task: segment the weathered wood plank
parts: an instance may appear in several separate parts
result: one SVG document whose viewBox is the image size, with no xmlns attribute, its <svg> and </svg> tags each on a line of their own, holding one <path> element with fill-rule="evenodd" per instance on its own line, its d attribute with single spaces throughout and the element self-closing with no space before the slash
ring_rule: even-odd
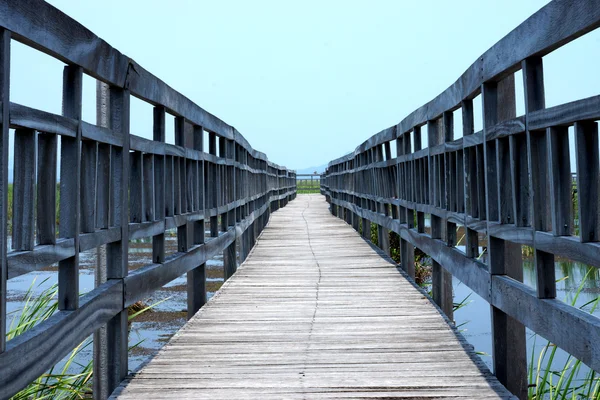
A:
<svg viewBox="0 0 600 400">
<path fill-rule="evenodd" d="M 345 222 L 330 215 L 323 196 L 302 195 L 274 214 L 251 255 L 206 306 L 202 308 L 153 360 L 120 387 L 113 395 L 124 399 L 148 396 L 152 393 L 178 399 L 181 390 L 192 389 L 195 398 L 290 398 L 365 397 L 384 398 L 420 395 L 437 397 L 442 389 L 447 397 L 512 398 L 485 368 L 436 308 L 381 251 L 376 252 Z M 261 296 L 254 295 L 259 288 Z"/>
<path fill-rule="evenodd" d="M 6 306 L 7 286 L 8 266 L 6 258 L 7 254 L 8 218 L 8 187 L 9 183 L 8 176 L 9 134 L 9 105 L 10 83 L 10 52 L 11 36 L 10 32 L 4 29 L 0 28 L 0 114 L 1 118 L 0 123 L 0 234 L 0 332 L 7 332 Z M 6 345 L 6 335 L 0 335 L 0 353 L 4 352 Z"/>
</svg>

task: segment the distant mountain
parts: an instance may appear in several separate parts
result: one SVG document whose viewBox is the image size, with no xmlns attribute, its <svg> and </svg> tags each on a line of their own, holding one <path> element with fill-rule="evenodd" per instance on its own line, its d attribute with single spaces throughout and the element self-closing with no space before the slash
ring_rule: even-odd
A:
<svg viewBox="0 0 600 400">
<path fill-rule="evenodd" d="M 324 172 L 327 167 L 327 164 L 323 164 L 323 165 L 299 169 L 295 172 L 298 174 L 308 174 L 319 173 L 319 174 Z"/>
</svg>

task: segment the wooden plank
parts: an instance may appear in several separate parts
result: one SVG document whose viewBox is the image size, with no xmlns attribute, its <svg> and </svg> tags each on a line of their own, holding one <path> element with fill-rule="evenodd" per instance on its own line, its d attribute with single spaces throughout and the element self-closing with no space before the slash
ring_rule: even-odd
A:
<svg viewBox="0 0 600 400">
<path fill-rule="evenodd" d="M 10 83 L 10 52 L 11 36 L 10 32 L 4 29 L 0 28 L 0 113 L 1 117 L 0 122 L 0 229 L 0 332 L 7 332 L 7 327 L 6 308 L 8 267 L 6 258 L 7 254 L 8 230 L 8 187 L 9 183 L 8 176 L 9 134 L 9 105 Z M 4 352 L 6 345 L 6 335 L 0 335 L 0 354 Z"/>
<path fill-rule="evenodd" d="M 75 248 L 79 249 L 80 216 L 81 142 L 81 132 L 82 92 L 83 88 L 82 84 L 83 72 L 81 68 L 72 66 L 65 66 L 63 73 L 63 115 L 79 121 L 76 138 L 66 137 L 61 137 L 60 190 L 60 212 L 59 237 L 64 238 L 73 238 Z M 79 297 L 79 252 L 77 251 L 73 257 L 59 262 L 58 305 L 60 310 L 73 310 L 78 307 Z"/>
<path fill-rule="evenodd" d="M 121 240 L 107 245 L 107 279 L 121 279 L 127 276 L 128 272 L 129 224 L 128 196 L 129 188 L 129 142 L 130 94 L 128 90 L 110 86 L 110 102 L 109 113 L 110 125 L 113 131 L 123 137 L 123 148 L 111 146 L 111 184 L 109 221 L 111 226 L 121 227 Z M 109 393 L 113 391 L 128 373 L 128 332 L 127 309 L 119 313 L 109 320 L 106 329 L 107 334 L 106 355 L 107 363 L 110 367 L 105 376 L 99 378 L 104 380 Z M 125 309 L 124 304 L 121 309 Z"/>
<path fill-rule="evenodd" d="M 142 222 L 142 215 L 144 206 L 142 202 L 143 198 L 143 181 L 143 173 L 142 169 L 143 161 L 141 152 L 135 151 L 130 153 L 129 158 L 130 162 L 129 171 L 129 192 L 128 196 L 129 202 L 129 222 L 134 223 L 138 223 Z"/>
<path fill-rule="evenodd" d="M 600 170 L 598 152 L 599 139 L 598 138 L 598 127 L 596 122 L 577 122 L 575 125 L 575 147 L 577 167 L 578 208 L 579 212 L 580 234 L 579 234 L 581 242 L 592 242 L 600 240 L 600 219 L 599 214 L 598 199 L 600 187 L 599 183 L 600 175 Z"/>
<path fill-rule="evenodd" d="M 444 396 L 471 398 L 513 398 L 492 376 L 433 304 L 424 298 L 424 292 L 409 282 L 389 259 L 373 249 L 345 222 L 330 215 L 323 196 L 301 195 L 274 214 L 251 255 L 206 306 L 202 308 L 153 360 L 147 364 L 113 394 L 114 398 L 138 398 L 158 393 L 165 398 L 180 398 L 182 389 L 195 398 L 363 398 L 367 392 L 369 398 L 438 397 L 442 389 Z M 260 298 L 253 296 L 258 287 L 261 291 Z"/>
<path fill-rule="evenodd" d="M 37 232 L 38 244 L 52 244 L 56 243 L 56 202 L 57 180 L 57 149 L 58 139 L 56 135 L 52 134 L 40 133 L 38 136 L 38 166 L 44 166 L 44 168 L 38 168 L 37 185 Z"/>
<path fill-rule="evenodd" d="M 0 354 L 0 398 L 8 398 L 25 387 L 32 381 L 49 370 L 72 350 L 122 309 L 123 282 L 119 280 L 111 280 L 88 293 L 82 297 L 80 306 L 77 310 L 69 311 L 60 311 L 51 318 L 40 323 L 25 333 L 8 342 L 6 351 Z M 43 357 L 33 355 L 31 349 L 36 349 Z"/>
<path fill-rule="evenodd" d="M 493 305 L 491 309 L 492 323 L 492 345 L 494 373 L 501 383 L 520 399 L 527 399 L 527 368 L 525 326 Z M 499 220 L 498 204 L 501 204 L 497 171 L 496 139 L 488 140 L 488 129 L 497 123 L 514 118 L 516 113 L 514 74 L 498 82 L 486 82 L 482 87 L 484 131 L 484 151 L 487 174 L 486 178 L 487 222 L 489 231 L 490 222 Z M 491 275 L 507 275 L 522 282 L 523 274 L 520 246 L 488 234 L 488 259 Z M 522 146 L 518 144 L 517 136 L 509 136 L 511 143 L 511 159 L 513 190 L 513 198 L 517 206 L 524 204 L 526 210 L 514 209 L 517 225 L 527 225 L 528 219 L 529 200 L 527 191 L 523 192 L 523 181 L 527 182 L 525 188 L 529 187 L 527 179 L 527 158 Z"/>
<path fill-rule="evenodd" d="M 163 156 L 154 156 L 154 203 L 155 207 L 154 214 L 156 220 L 162 220 L 167 216 L 166 209 L 167 205 L 166 200 L 169 193 L 167 190 L 167 180 L 165 174 L 166 168 L 165 161 L 171 158 Z M 153 110 L 153 138 L 155 142 L 165 143 L 166 115 L 164 107 L 155 107 Z M 152 244 L 153 254 L 152 259 L 154 263 L 163 263 L 165 259 L 165 237 L 163 232 L 152 237 Z"/>
<path fill-rule="evenodd" d="M 572 206 L 573 207 L 571 195 L 573 184 L 573 179 L 571 173 L 570 151 L 568 131 L 568 127 L 555 127 L 547 129 L 548 143 L 548 160 L 550 194 L 551 222 L 553 234 L 557 236 L 562 235 L 571 235 L 573 232 Z"/>
<path fill-rule="evenodd" d="M 532 220 L 533 229 L 541 231 L 547 231 L 551 230 L 552 213 L 551 174 L 560 173 L 561 170 L 551 171 L 551 139 L 545 131 L 533 131 L 530 126 L 529 118 L 527 118 L 527 128 L 528 152 L 530 176 Z M 545 94 L 543 70 L 543 62 L 541 57 L 531 57 L 522 62 L 525 91 L 526 114 L 545 108 Z M 536 269 L 537 285 L 537 293 L 539 298 L 556 298 L 555 258 L 552 253 L 541 251 L 537 248 L 534 235 L 534 261 Z M 568 139 L 566 152 L 568 152 Z M 570 156 L 567 155 L 567 163 Z"/>
<path fill-rule="evenodd" d="M 80 191 L 81 217 L 81 233 L 90 233 L 95 231 L 96 223 L 96 190 L 97 160 L 97 143 L 92 141 L 85 140 L 81 142 L 81 187 L 84 188 Z M 50 192 L 51 187 L 47 188 L 48 195 L 52 196 L 52 203 L 54 203 L 54 197 Z M 56 186 L 55 181 L 52 181 L 50 186 Z M 52 166 L 52 164 L 40 164 L 38 165 L 47 165 Z M 50 209 L 51 204 L 49 203 L 47 209 Z M 39 136 L 41 140 L 42 135 Z"/>
<path fill-rule="evenodd" d="M 36 145 L 37 140 L 35 131 L 28 129 L 16 129 L 15 135 L 14 173 L 13 196 L 13 212 L 12 247 L 16 250 L 32 250 L 34 246 L 34 232 L 35 228 L 34 219 L 34 202 L 36 159 L 35 161 Z"/>
<path fill-rule="evenodd" d="M 142 214 L 142 221 L 146 222 L 155 220 L 154 214 L 155 210 L 154 200 L 155 202 L 155 187 L 154 180 L 155 176 L 154 169 L 154 155 L 150 154 L 143 154 L 142 167 L 143 174 L 142 185 L 142 203 L 143 207 Z"/>
</svg>

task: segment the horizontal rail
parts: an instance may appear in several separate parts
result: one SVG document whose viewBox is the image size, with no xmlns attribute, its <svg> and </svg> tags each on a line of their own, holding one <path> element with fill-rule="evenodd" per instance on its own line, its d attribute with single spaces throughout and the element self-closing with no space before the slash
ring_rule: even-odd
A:
<svg viewBox="0 0 600 400">
<path fill-rule="evenodd" d="M 403 268 L 414 277 L 414 249 L 418 248 L 431 257 L 433 264 L 432 289 L 434 299 L 451 318 L 452 312 L 452 275 L 458 278 L 491 305 L 494 373 L 519 398 L 527 398 L 527 376 L 525 326 L 563 349 L 595 370 L 600 372 L 600 319 L 556 299 L 554 260 L 559 256 L 600 268 L 600 211 L 597 200 L 600 195 L 599 139 L 597 122 L 600 118 L 600 95 L 546 108 L 544 92 L 543 56 L 600 26 L 600 0 L 561 1 L 554 0 L 534 14 L 477 59 L 455 83 L 433 100 L 411 113 L 399 123 L 370 137 L 351 153 L 330 162 L 321 180 L 321 190 L 331 204 L 331 211 L 370 238 L 370 224 L 376 224 L 379 245 L 389 252 L 388 232 L 399 234 L 399 252 Z M 521 245 L 533 247 L 537 281 L 537 290 L 523 284 Z M 514 72 L 522 70 L 526 113 L 516 116 L 516 94 Z M 474 133 L 473 98 L 482 96 L 483 130 Z M 462 111 L 462 137 L 454 137 L 454 114 Z M 464 250 L 458 248 L 457 228 L 463 229 L 466 242 Z M 571 172 L 571 154 L 575 154 L 577 169 L 575 178 Z M 570 153 L 569 132 L 574 131 L 575 149 Z M 421 145 L 425 127 L 427 131 L 427 148 Z M 425 216 L 430 218 L 431 226 L 426 233 Z"/>
<path fill-rule="evenodd" d="M 6 332 L 6 280 L 58 263 L 58 313 L 8 342 L 0 334 L 0 399 L 9 398 L 59 361 L 91 334 L 107 346 L 94 346 L 94 398 L 106 398 L 128 373 L 127 350 L 127 307 L 180 276 L 187 274 L 188 318 L 206 302 L 206 261 L 223 252 L 225 280 L 236 271 L 238 260 L 236 249 L 239 245 L 239 261 L 244 261 L 272 212 L 294 198 L 296 193 L 296 173 L 272 162 L 264 154 L 254 149 L 236 129 L 201 108 L 59 10 L 42 0 L 0 0 L 0 126 L 3 138 L 0 142 L 0 324 L 0 332 Z M 9 94 L 11 43 L 13 39 L 64 62 L 62 114 L 58 115 L 11 102 Z M 96 275 L 101 278 L 98 287 L 80 298 L 78 280 L 80 251 L 106 247 L 107 263 L 97 266 Z M 152 140 L 130 134 L 130 99 L 132 95 L 154 106 Z M 82 121 L 82 81 L 84 73 L 97 79 L 97 124 Z M 129 240 L 152 237 L 152 262 L 128 274 Z M 14 153 L 13 214 L 8 216 L 8 151 Z M 177 232 L 177 252 L 168 256 L 165 251 L 165 234 L 172 229 Z M 175 144 L 165 143 L 166 114 L 175 116 Z M 8 220 L 12 220 L 12 251 L 7 248 Z M 9 149 L 9 129 L 14 129 L 14 146 Z M 210 239 L 205 238 L 205 225 L 210 225 Z"/>
</svg>

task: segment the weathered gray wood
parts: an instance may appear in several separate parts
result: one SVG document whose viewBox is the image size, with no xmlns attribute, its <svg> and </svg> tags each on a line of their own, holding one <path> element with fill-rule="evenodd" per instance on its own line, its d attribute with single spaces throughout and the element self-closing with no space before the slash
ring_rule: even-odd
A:
<svg viewBox="0 0 600 400">
<path fill-rule="evenodd" d="M 154 203 L 155 197 L 154 190 L 154 180 L 155 176 L 154 171 L 154 156 L 151 154 L 144 154 L 142 162 L 143 177 L 142 182 L 142 204 L 143 208 L 142 213 L 142 221 L 154 221 L 155 219 L 154 215 L 155 207 Z"/>
<path fill-rule="evenodd" d="M 218 206 L 218 186 L 217 177 L 218 175 L 217 166 L 213 164 L 209 164 L 208 169 L 207 190 L 205 191 L 207 194 L 207 199 L 210 199 L 209 203 L 211 208 Z M 217 136 L 213 133 L 209 131 L 209 154 L 216 156 L 217 154 Z M 218 236 L 218 216 L 210 216 L 210 227 L 211 237 L 215 237 Z"/>
<path fill-rule="evenodd" d="M 96 184 L 97 148 L 97 143 L 85 140 L 81 142 L 81 187 L 84 188 L 80 191 L 81 203 L 81 233 L 87 233 L 94 232 L 96 225 L 95 205 L 96 197 Z M 53 180 L 53 186 L 57 186 Z M 48 203 L 48 209 L 52 206 Z"/>
<path fill-rule="evenodd" d="M 56 208 L 57 170 L 57 136 L 53 134 L 40 133 L 38 136 L 38 156 L 37 165 L 42 167 L 37 168 L 37 240 L 38 244 L 52 244 L 56 243 Z"/>
<path fill-rule="evenodd" d="M 169 159 L 164 156 L 154 156 L 154 199 L 155 209 L 154 214 L 157 220 L 163 220 L 166 216 L 166 197 L 167 195 L 165 175 L 165 159 Z M 165 133 L 166 125 L 165 121 L 166 115 L 164 107 L 155 107 L 153 110 L 153 140 L 159 142 L 164 143 L 165 139 Z M 153 254 L 152 259 L 154 263 L 163 263 L 165 259 L 165 241 L 164 232 L 153 236 L 152 243 Z"/>
<path fill-rule="evenodd" d="M 98 144 L 97 157 L 97 177 L 96 200 L 96 228 L 105 229 L 109 227 L 109 209 L 111 180 L 110 173 L 110 158 L 111 150 L 109 145 L 103 144 Z"/>
<path fill-rule="evenodd" d="M 129 192 L 128 196 L 129 202 L 129 222 L 134 223 L 138 223 L 142 222 L 142 216 L 144 207 L 142 202 L 143 198 L 143 173 L 142 169 L 143 161 L 141 152 L 134 151 L 130 153 L 129 160 L 130 158 L 129 175 Z"/>
<path fill-rule="evenodd" d="M 0 28 L 0 113 L 1 117 L 0 124 L 0 229 L 0 332 L 7 332 L 6 308 L 8 267 L 6 257 L 7 253 L 8 219 L 8 170 L 9 138 L 9 113 L 10 73 L 10 50 L 11 36 L 10 32 L 4 29 Z M 4 352 L 6 345 L 6 335 L 0 335 L 0 353 Z"/>
<path fill-rule="evenodd" d="M 596 122 L 577 122 L 575 125 L 575 141 L 577 168 L 578 208 L 579 212 L 580 234 L 579 234 L 581 242 L 594 242 L 600 240 L 600 221 L 598 201 L 600 194 L 600 187 L 599 183 L 600 175 L 600 170 L 598 152 L 599 145 L 598 132 L 598 127 Z"/>
<path fill-rule="evenodd" d="M 573 182 L 571 171 L 568 130 L 568 127 L 556 127 L 547 129 L 548 143 L 548 160 L 549 175 L 551 218 L 552 231 L 556 236 L 563 235 L 571 235 L 573 231 L 572 206 L 571 194 Z"/>
<path fill-rule="evenodd" d="M 82 234 L 80 238 L 80 250 L 83 250 L 82 246 L 86 243 L 85 237 L 99 238 L 99 234 L 114 232 L 118 233 L 114 241 L 121 239 L 121 232 L 119 228 L 106 229 L 109 221 L 110 179 L 110 145 L 98 143 L 97 154 L 97 170 L 96 177 L 97 181 L 96 192 L 96 226 L 102 229 L 93 234 Z M 92 359 L 93 365 L 92 390 L 94 398 L 98 400 L 106 398 L 110 395 L 108 373 L 109 375 L 108 335 L 107 324 L 103 324 L 93 333 L 93 354 Z M 110 122 L 110 90 L 108 85 L 96 80 L 96 126 L 108 129 Z M 91 243 L 96 250 L 96 267 L 94 279 L 95 287 L 98 287 L 107 282 L 107 247 L 104 243 L 109 243 L 109 240 L 96 243 Z"/>
<path fill-rule="evenodd" d="M 82 89 L 83 70 L 79 67 L 73 66 L 65 66 L 63 74 L 63 116 L 78 120 L 77 136 L 73 138 L 62 136 L 61 142 L 60 189 L 60 212 L 61 220 L 59 226 L 59 237 L 64 238 L 73 238 L 75 248 L 79 249 L 80 215 L 81 136 Z M 60 310 L 73 310 L 78 307 L 79 297 L 79 251 L 74 256 L 59 263 L 58 305 Z"/>
<path fill-rule="evenodd" d="M 28 129 L 16 129 L 15 135 L 14 173 L 13 198 L 13 223 L 12 246 L 14 250 L 32 250 L 34 246 L 34 211 L 35 171 L 36 162 L 35 157 L 37 140 L 35 131 Z"/>
<path fill-rule="evenodd" d="M 129 185 L 129 125 L 130 95 L 128 90 L 110 86 L 110 101 L 109 116 L 111 129 L 124 138 L 122 148 L 111 147 L 111 169 L 112 179 L 111 184 L 109 221 L 111 226 L 121 227 L 121 240 L 107 245 L 107 279 L 121 279 L 127 276 L 128 272 L 129 216 L 129 201 L 128 197 Z M 106 386 L 110 393 L 128 373 L 128 341 L 127 310 L 123 310 L 108 321 L 107 326 L 107 362 L 109 369 L 106 376 L 100 379 L 106 379 Z"/>
<path fill-rule="evenodd" d="M 159 354 L 113 395 L 124 399 L 146 397 L 154 393 L 164 397 L 179 398 L 183 389 L 193 398 L 299 398 L 364 397 L 367 392 L 371 398 L 417 397 L 438 396 L 442 387 L 446 396 L 512 398 L 476 358 L 431 302 L 423 299 L 424 293 L 408 281 L 392 262 L 363 241 L 351 227 L 330 215 L 323 197 L 316 195 L 300 195 L 297 199 L 275 213 L 252 253 L 238 271 Z M 261 297 L 255 296 L 256 285 L 261 287 Z M 431 362 L 416 364 L 415 360 Z"/>
<path fill-rule="evenodd" d="M 122 309 L 123 282 L 119 280 L 111 280 L 88 293 L 82 297 L 80 307 L 73 311 L 60 311 L 51 318 L 42 322 L 23 334 L 8 342 L 6 352 L 0 354 L 0 398 L 8 398 L 45 372 L 59 361 L 72 350 L 74 346 L 80 343 Z"/>
<path fill-rule="evenodd" d="M 551 299 L 538 299 L 536 291 L 523 284 L 512 279 L 500 276 L 493 276 L 493 284 L 496 289 L 493 293 L 492 300 L 493 305 L 504 312 L 513 316 L 519 321 L 571 354 L 575 355 L 580 360 L 595 370 L 599 369 L 598 346 L 600 335 L 600 325 L 598 318 L 584 311 L 574 308 L 559 300 Z"/>
</svg>

